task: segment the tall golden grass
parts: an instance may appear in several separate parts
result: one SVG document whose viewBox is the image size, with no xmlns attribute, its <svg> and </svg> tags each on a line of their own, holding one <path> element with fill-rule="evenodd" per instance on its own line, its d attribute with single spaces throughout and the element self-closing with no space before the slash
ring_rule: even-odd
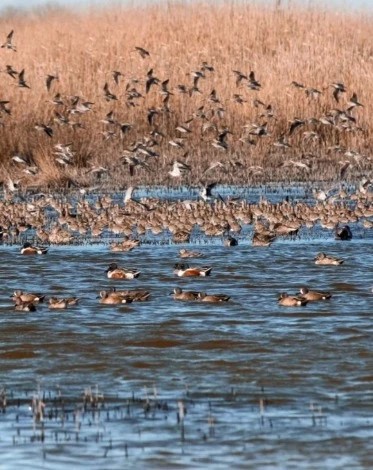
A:
<svg viewBox="0 0 373 470">
<path fill-rule="evenodd" d="M 106 9 L 74 12 L 57 9 L 5 16 L 0 19 L 0 41 L 4 43 L 9 32 L 14 28 L 13 43 L 18 51 L 0 48 L 0 66 L 1 100 L 9 101 L 10 115 L 0 112 L 0 171 L 5 183 L 9 176 L 24 185 L 42 186 L 70 181 L 79 184 L 91 184 L 94 180 L 116 184 L 175 184 L 217 180 L 223 183 L 246 183 L 256 181 L 334 180 L 359 178 L 372 170 L 373 126 L 372 116 L 373 74 L 372 16 L 368 14 L 308 8 L 291 8 L 227 1 L 216 5 L 202 2 L 185 4 L 179 3 L 121 7 L 115 6 Z M 154 138 L 159 143 L 151 148 L 160 155 L 146 159 L 147 168 L 136 167 L 133 176 L 121 159 L 125 150 L 131 149 L 155 128 L 165 134 Z M 318 119 L 336 108 L 344 112 L 354 91 L 364 106 L 347 111 L 356 121 L 336 120 L 335 124 L 306 123 L 289 135 L 290 121 L 296 118 L 303 120 Z M 200 70 L 204 61 L 215 68 L 197 82 L 201 93 L 183 94 L 176 89 L 180 83 L 192 88 L 193 80 L 191 73 Z M 148 94 L 144 91 L 148 73 L 151 68 L 160 82 L 169 79 L 168 89 L 172 93 L 166 110 L 160 84 L 152 86 Z M 55 160 L 54 145 L 70 143 L 75 156 L 71 164 L 63 166 Z M 80 102 L 93 101 L 92 112 L 70 115 L 71 96 L 80 96 Z M 250 89 L 244 79 L 237 87 L 234 69 L 248 75 L 252 70 L 262 87 L 257 91 Z M 266 123 L 269 135 L 260 137 L 249 135 L 254 145 L 240 141 L 252 125 Z M 186 162 L 192 169 L 182 178 L 173 178 L 168 174 L 175 159 Z M 24 173 L 25 165 L 11 160 L 14 154 L 28 155 L 39 171 L 35 176 Z M 184 136 L 175 128 L 193 117 L 182 149 L 172 147 L 168 141 Z M 119 127 L 100 122 L 112 110 L 118 123 L 131 123 L 132 128 L 122 136 Z M 17 86 L 18 80 L 5 73 L 5 65 L 10 65 L 17 71 L 25 70 L 25 79 L 30 89 Z M 232 133 L 227 135 L 228 150 L 223 151 L 212 146 L 212 142 L 225 127 Z M 54 120 L 56 111 L 85 126 L 81 129 L 58 125 Z M 318 99 L 308 99 L 304 89 L 291 86 L 293 80 L 323 92 Z M 334 82 L 342 82 L 348 91 L 341 93 L 338 104 L 332 94 Z M 40 123 L 50 125 L 54 132 L 52 139 L 33 127 Z M 60 76 L 47 92 L 45 81 L 47 73 Z M 135 88 L 143 97 L 128 101 L 126 88 Z M 103 89 L 105 82 L 118 99 L 106 101 Z M 149 107 L 159 110 L 151 126 L 147 119 Z M 59 92 L 66 106 L 57 106 L 50 101 Z M 255 99 L 272 106 L 273 116 L 262 105 L 254 106 Z M 101 174 L 89 172 L 95 166 L 102 166 L 109 171 Z M 282 137 L 290 144 L 290 148 L 273 145 Z M 135 47 L 143 47 L 151 54 L 142 58 Z M 112 76 L 114 69 L 122 73 L 117 86 Z M 317 139 L 307 139 L 305 131 L 317 131 Z M 201 133 L 202 125 L 208 121 L 215 126 Z M 240 94 L 244 101 L 241 105 L 232 99 L 234 94 Z M 101 132 L 111 130 L 116 134 L 107 140 Z M 207 118 L 198 117 L 195 112 L 202 106 Z M 215 89 L 220 104 L 208 98 Z M 204 173 L 214 161 L 223 164 Z M 348 160 L 351 166 L 341 173 L 341 168 Z M 145 155 L 136 153 L 144 161 Z"/>
</svg>

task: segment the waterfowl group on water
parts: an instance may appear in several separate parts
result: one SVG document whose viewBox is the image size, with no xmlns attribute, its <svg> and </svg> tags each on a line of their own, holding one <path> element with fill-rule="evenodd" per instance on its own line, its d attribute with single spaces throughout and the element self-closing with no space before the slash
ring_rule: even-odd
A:
<svg viewBox="0 0 373 470">
<path fill-rule="evenodd" d="M 300 288 L 299 293 L 300 294 L 290 295 L 287 293 L 281 293 L 279 297 L 278 296 L 278 301 L 279 305 L 289 307 L 305 306 L 308 302 L 312 302 L 326 300 L 330 299 L 332 296 L 332 294 L 328 292 L 317 291 L 311 290 L 304 286 Z"/>
<path fill-rule="evenodd" d="M 114 287 L 109 290 L 104 290 L 99 293 L 99 304 L 112 305 L 128 304 L 134 302 L 141 302 L 149 300 L 150 294 L 147 290 L 137 289 L 118 290 Z M 330 299 L 333 295 L 329 292 L 312 290 L 305 286 L 300 288 L 299 294 L 291 295 L 286 292 L 281 293 L 278 298 L 278 304 L 287 307 L 294 307 L 305 306 L 309 302 L 321 301 Z M 184 290 L 179 287 L 175 287 L 171 295 L 174 300 L 183 301 L 194 301 L 214 303 L 226 302 L 230 300 L 230 296 L 219 293 L 207 293 L 203 291 L 194 291 Z M 36 304 L 45 300 L 45 295 L 37 293 L 28 293 L 21 290 L 16 290 L 11 297 L 14 302 L 16 311 L 36 311 Z M 191 267 L 187 264 L 183 263 L 176 263 L 174 266 L 174 274 L 179 277 L 204 277 L 209 276 L 212 270 L 212 266 L 195 266 Z M 113 280 L 136 279 L 141 275 L 139 270 L 121 268 L 115 263 L 111 263 L 106 271 L 108 278 Z M 64 298 L 50 297 L 48 303 L 50 309 L 65 309 L 78 303 L 79 299 L 75 297 Z M 343 263 L 343 260 L 331 256 L 324 253 L 319 253 L 315 258 L 315 263 L 323 265 L 339 265 Z M 197 251 L 190 251 L 184 248 L 179 251 L 179 257 L 202 257 L 204 253 Z"/>
<path fill-rule="evenodd" d="M 166 229 L 172 234 L 188 234 L 196 224 L 209 236 L 223 237 L 223 246 L 237 246 L 237 238 L 231 234 L 239 234 L 243 224 L 253 224 L 252 246 L 268 246 L 281 236 L 296 237 L 301 225 L 312 226 L 318 221 L 330 230 L 334 229 L 335 238 L 342 241 L 352 240 L 352 231 L 347 221 L 356 222 L 360 216 L 366 223 L 373 215 L 373 210 L 367 199 L 363 204 L 357 196 L 355 210 L 344 203 L 332 206 L 324 201 L 313 206 L 298 202 L 293 204 L 286 200 L 275 204 L 265 201 L 250 205 L 245 201 L 216 200 L 207 202 L 203 201 L 181 201 L 169 204 L 155 199 L 133 200 L 134 188 L 130 188 L 126 193 L 124 208 L 114 204 L 110 196 L 99 196 L 94 205 L 83 199 L 75 209 L 70 203 L 62 202 L 58 203 L 51 198 L 41 197 L 25 205 L 21 202 L 13 206 L 0 201 L 3 211 L 0 215 L 1 228 L 0 235 L 4 241 L 10 232 L 6 224 L 6 218 L 13 217 L 12 227 L 16 226 L 19 236 L 24 236 L 31 227 L 35 227 L 35 214 L 40 224 L 45 209 L 51 207 L 59 213 L 58 224 L 47 231 L 40 226 L 35 232 L 37 238 L 42 244 L 71 242 L 73 231 L 84 233 L 87 229 L 78 225 L 84 220 L 91 225 L 90 231 L 93 236 L 100 236 L 104 227 L 110 227 L 113 233 L 123 233 L 122 241 L 109 245 L 111 251 L 125 252 L 139 249 L 142 242 L 140 238 L 148 229 L 157 235 Z M 119 291 L 113 289 L 100 291 L 100 303 L 114 305 L 149 300 L 150 293 L 146 291 Z M 279 304 L 283 306 L 304 306 L 308 302 L 330 298 L 332 294 L 325 292 L 313 291 L 304 286 L 298 294 L 292 295 L 285 292 L 279 296 Z M 195 300 L 203 302 L 224 302 L 230 299 L 226 294 L 184 290 L 178 287 L 172 294 L 173 300 Z M 181 278 L 201 278 L 210 276 L 213 266 L 195 263 L 190 265 L 184 262 L 177 262 L 173 269 L 174 275 Z M 25 293 L 21 291 L 14 291 L 13 300 L 17 310 L 32 311 L 33 307 L 45 299 L 42 294 Z M 111 263 L 106 270 L 107 279 L 115 280 L 132 280 L 140 277 L 142 271 Z M 45 255 L 48 251 L 47 247 L 26 241 L 19 250 L 22 255 Z M 320 252 L 314 257 L 315 265 L 335 266 L 344 264 L 342 259 Z M 77 302 L 75 298 L 51 298 L 47 301 L 50 309 L 65 309 Z M 181 259 L 205 257 L 203 252 L 181 248 L 178 253 Z M 128 219 L 132 230 L 126 230 Z M 147 219 L 147 225 L 142 225 L 142 218 Z M 134 222 L 136 233 L 139 237 L 134 237 Z M 100 227 L 95 225 L 101 219 Z"/>
<path fill-rule="evenodd" d="M 19 311 L 28 312 L 33 312 L 37 310 L 37 304 L 43 302 L 46 296 L 41 294 L 25 293 L 21 291 L 15 291 L 11 297 L 14 303 L 15 310 Z M 62 298 L 53 297 L 53 296 L 49 298 L 48 305 L 49 309 L 62 309 L 64 310 L 71 306 L 77 305 L 80 300 L 76 297 Z"/>
</svg>

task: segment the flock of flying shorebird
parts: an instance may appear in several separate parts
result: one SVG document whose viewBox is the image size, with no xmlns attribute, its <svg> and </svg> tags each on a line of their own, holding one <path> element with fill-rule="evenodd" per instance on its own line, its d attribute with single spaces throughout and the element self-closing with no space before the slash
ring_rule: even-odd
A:
<svg viewBox="0 0 373 470">
<path fill-rule="evenodd" d="M 101 99 L 113 104 L 113 109 L 99 119 L 105 129 L 101 133 L 103 139 L 118 142 L 118 147 L 122 149 L 119 161 L 130 170 L 125 177 L 130 180 L 137 171 L 162 174 L 164 166 L 171 165 L 172 169 L 164 173 L 164 181 L 181 180 L 193 171 L 204 182 L 212 175 L 240 174 L 245 175 L 263 175 L 264 169 L 259 165 L 252 165 L 247 158 L 248 150 L 261 142 L 263 138 L 274 135 L 270 145 L 284 152 L 291 149 L 293 137 L 302 144 L 301 150 L 308 149 L 298 161 L 287 157 L 280 165 L 287 172 L 290 167 L 309 174 L 322 153 L 333 152 L 342 157 L 336 166 L 339 178 L 344 178 L 350 169 L 359 168 L 370 160 L 369 156 L 363 155 L 356 149 L 345 147 L 339 143 L 327 147 L 325 131 L 332 128 L 334 134 L 364 132 L 357 122 L 356 110 L 363 107 L 356 93 L 352 93 L 349 100 L 341 99 L 348 92 L 347 87 L 341 82 L 332 83 L 321 90 L 293 81 L 290 86 L 305 93 L 306 99 L 316 100 L 330 88 L 338 108 L 327 109 L 327 105 L 319 106 L 324 113 L 315 117 L 295 117 L 285 124 L 276 115 L 275 107 L 256 98 L 252 100 L 257 121 L 245 126 L 237 139 L 225 123 L 227 100 L 220 99 L 216 88 L 207 95 L 200 83 L 216 72 L 214 67 L 207 62 L 203 62 L 197 70 L 188 73 L 192 80 L 191 84 L 178 84 L 170 89 L 170 80 L 157 77 L 154 68 L 150 68 L 144 77 L 126 79 L 123 73 L 118 70 L 111 71 L 112 83 L 108 81 L 103 84 Z M 53 161 L 60 169 L 83 168 L 82 174 L 93 177 L 97 181 L 109 181 L 120 172 L 117 161 L 113 162 L 113 168 L 101 166 L 78 154 L 73 142 L 53 142 L 56 137 L 64 135 L 62 129 L 85 130 L 85 123 L 80 118 L 95 111 L 95 103 L 81 96 L 65 96 L 59 91 L 48 101 L 55 108 L 46 112 L 51 118 L 45 122 L 34 122 L 34 128 L 50 138 L 53 143 Z M 127 108 L 138 108 L 147 95 L 160 94 L 162 105 L 147 107 L 143 122 L 122 122 L 116 115 L 115 103 L 123 101 Z M 237 91 L 229 100 L 239 106 L 245 106 L 248 101 L 245 90 L 259 92 L 263 87 L 253 71 L 247 74 L 234 69 Z M 16 151 L 11 157 L 13 165 L 12 172 L 22 179 L 22 175 L 32 179 L 41 171 L 31 153 L 23 154 Z M 205 163 L 203 168 L 192 166 L 189 152 L 193 136 L 198 138 L 199 145 L 210 146 L 221 154 L 221 158 Z M 201 96 L 202 104 L 183 122 L 172 124 L 171 116 L 178 114 L 178 109 L 172 106 L 175 94 L 187 99 L 195 95 Z M 21 89 L 32 90 L 32 85 L 27 81 L 25 68 L 17 72 L 12 65 L 7 65 L 4 71 Z M 11 102 L 2 99 L 0 106 L 1 125 L 6 127 L 6 119 L 11 119 Z M 57 73 L 46 75 L 45 85 L 48 93 L 52 93 L 60 79 Z M 12 30 L 1 47 L 13 51 L 17 51 Z M 138 45 L 134 50 L 145 61 L 150 59 L 151 53 Z M 171 162 L 163 155 L 171 148 L 180 155 Z M 14 191 L 19 181 L 9 178 L 6 182 L 10 191 Z M 121 89 L 121 80 L 127 80 L 124 95 Z M 138 140 L 132 141 L 134 135 Z"/>
</svg>

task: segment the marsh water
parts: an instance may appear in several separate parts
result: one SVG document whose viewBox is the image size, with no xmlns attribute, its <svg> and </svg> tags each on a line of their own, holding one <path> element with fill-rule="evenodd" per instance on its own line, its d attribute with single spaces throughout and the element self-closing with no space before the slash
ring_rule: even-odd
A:
<svg viewBox="0 0 373 470">
<path fill-rule="evenodd" d="M 96 469 L 138 468 L 228 468 L 344 469 L 373 468 L 373 356 L 372 352 L 373 278 L 373 233 L 356 224 L 352 242 L 335 241 L 328 230 L 301 230 L 297 240 L 278 239 L 270 248 L 252 247 L 247 230 L 240 234 L 238 247 L 224 247 L 220 239 L 212 240 L 193 239 L 191 245 L 175 245 L 151 241 L 128 253 L 111 253 L 105 244 L 51 247 L 45 256 L 20 256 L 18 246 L 0 246 L 0 384 L 2 388 L 0 404 L 0 468 L 61 469 L 65 467 Z M 49 310 L 47 303 L 38 304 L 36 313 L 15 312 L 10 297 L 15 289 L 58 296 L 79 296 L 80 304 L 63 311 Z M 181 247 L 201 250 L 205 256 L 192 264 L 213 266 L 211 276 L 206 278 L 177 278 L 172 271 Z M 151 292 L 150 301 L 119 306 L 99 305 L 97 297 L 100 290 L 111 288 L 145 288 Z M 330 300 L 293 308 L 280 307 L 276 299 L 281 292 L 296 293 L 303 285 L 332 293 Z M 220 304 L 174 301 L 169 294 L 177 286 L 190 290 L 229 294 L 231 301 Z M 105 271 L 112 261 L 141 270 L 140 278 L 133 280 L 108 280 Z M 342 266 L 316 266 L 312 258 L 320 251 L 345 259 Z M 44 403 L 42 417 L 35 415 L 30 406 L 39 399 Z"/>
</svg>

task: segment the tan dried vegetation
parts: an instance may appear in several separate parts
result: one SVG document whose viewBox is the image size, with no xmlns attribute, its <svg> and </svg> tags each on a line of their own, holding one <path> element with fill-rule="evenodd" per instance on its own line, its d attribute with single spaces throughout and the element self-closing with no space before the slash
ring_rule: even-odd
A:
<svg viewBox="0 0 373 470">
<path fill-rule="evenodd" d="M 200 3 L 131 7 L 121 7 L 78 13 L 51 9 L 43 12 L 3 16 L 0 20 L 0 84 L 0 181 L 12 188 L 12 183 L 30 187 L 105 184 L 120 186 L 144 184 L 196 184 L 214 181 L 240 184 L 274 181 L 308 181 L 356 179 L 371 173 L 373 71 L 372 18 L 369 14 L 312 9 L 280 8 L 227 2 L 217 5 Z M 57 77 L 51 80 L 48 91 L 46 81 L 48 74 Z"/>
</svg>

